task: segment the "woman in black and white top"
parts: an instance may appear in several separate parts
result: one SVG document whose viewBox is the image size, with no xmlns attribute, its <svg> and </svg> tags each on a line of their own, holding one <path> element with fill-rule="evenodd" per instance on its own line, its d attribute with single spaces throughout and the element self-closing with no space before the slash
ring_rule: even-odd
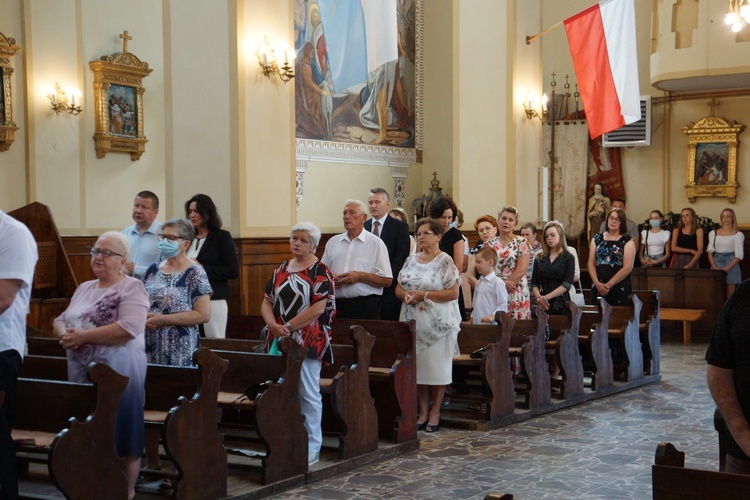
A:
<svg viewBox="0 0 750 500">
<path fill-rule="evenodd" d="M 663 214 L 658 210 L 653 210 L 649 216 L 649 222 L 650 228 L 646 229 L 641 232 L 641 239 L 642 243 L 641 252 L 639 256 L 641 264 L 645 267 L 666 267 L 671 255 L 671 245 L 668 244 L 671 236 L 670 232 L 660 228 L 663 220 Z"/>
<path fill-rule="evenodd" d="M 196 229 L 196 236 L 187 252 L 188 257 L 194 259 L 202 265 L 208 277 L 213 293 L 211 297 L 211 318 L 209 322 L 203 325 L 206 338 L 225 338 L 228 315 L 228 306 L 226 300 L 232 296 L 228 281 L 239 277 L 239 262 L 236 248 L 231 235 L 228 231 L 221 229 L 222 221 L 211 198 L 204 194 L 196 194 L 185 203 L 185 209 L 186 217 Z"/>
<path fill-rule="evenodd" d="M 712 269 L 718 269 L 726 272 L 726 296 L 727 300 L 734 292 L 735 288 L 742 280 L 739 262 L 744 258 L 744 234 L 738 229 L 734 210 L 726 208 L 721 213 L 721 227 L 710 232 L 707 252 L 709 261 Z"/>
</svg>

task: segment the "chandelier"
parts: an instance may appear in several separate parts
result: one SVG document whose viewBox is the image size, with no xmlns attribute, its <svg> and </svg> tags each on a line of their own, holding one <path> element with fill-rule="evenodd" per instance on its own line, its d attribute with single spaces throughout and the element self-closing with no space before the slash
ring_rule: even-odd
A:
<svg viewBox="0 0 750 500">
<path fill-rule="evenodd" d="M 731 26 L 732 32 L 738 32 L 742 30 L 745 25 L 750 24 L 750 0 L 729 0 L 728 7 L 724 20 L 725 24 Z"/>
</svg>

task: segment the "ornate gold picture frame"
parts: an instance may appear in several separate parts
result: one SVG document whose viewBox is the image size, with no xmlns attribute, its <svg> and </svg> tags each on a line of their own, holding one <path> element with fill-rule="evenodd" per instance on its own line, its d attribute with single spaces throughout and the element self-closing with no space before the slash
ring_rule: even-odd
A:
<svg viewBox="0 0 750 500">
<path fill-rule="evenodd" d="M 686 190 L 687 197 L 691 203 L 695 202 L 697 197 L 725 197 L 732 203 L 736 202 L 737 188 L 737 156 L 738 136 L 745 126 L 716 116 L 708 116 L 683 128 L 683 132 L 688 136 L 688 164 Z"/>
<path fill-rule="evenodd" d="M 90 66 L 94 73 L 95 131 L 94 138 L 97 157 L 102 159 L 110 151 L 130 154 L 132 162 L 138 160 L 145 151 L 145 145 L 148 140 L 144 133 L 143 78 L 149 75 L 153 70 L 148 67 L 148 63 L 142 61 L 127 50 L 128 40 L 132 39 L 127 30 L 119 37 L 123 39 L 123 51 L 109 55 L 102 56 L 99 60 L 90 62 Z"/>
<path fill-rule="evenodd" d="M 0 152 L 8 150 L 15 139 L 15 132 L 18 128 L 13 120 L 11 76 L 14 70 L 10 64 L 11 58 L 22 49 L 17 45 L 14 38 L 8 38 L 0 32 Z"/>
</svg>

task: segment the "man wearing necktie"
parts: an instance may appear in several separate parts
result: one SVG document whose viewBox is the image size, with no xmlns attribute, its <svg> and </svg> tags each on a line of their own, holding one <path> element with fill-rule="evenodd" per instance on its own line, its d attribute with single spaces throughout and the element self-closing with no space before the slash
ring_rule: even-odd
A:
<svg viewBox="0 0 750 500">
<path fill-rule="evenodd" d="M 365 222 L 365 230 L 369 231 L 381 238 L 387 248 L 393 276 L 391 287 L 384 288 L 381 300 L 381 316 L 382 320 L 398 321 L 402 303 L 395 297 L 395 290 L 398 274 L 409 254 L 410 246 L 409 228 L 407 224 L 388 215 L 390 207 L 390 198 L 388 192 L 382 188 L 375 188 L 370 190 L 368 201 L 369 209 L 372 218 Z"/>
</svg>

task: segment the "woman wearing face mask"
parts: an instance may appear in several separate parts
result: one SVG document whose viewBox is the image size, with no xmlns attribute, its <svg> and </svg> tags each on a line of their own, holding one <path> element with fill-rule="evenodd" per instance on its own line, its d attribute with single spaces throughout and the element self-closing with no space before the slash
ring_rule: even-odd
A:
<svg viewBox="0 0 750 500">
<path fill-rule="evenodd" d="M 144 286 L 149 295 L 150 305 L 146 323 L 146 355 L 149 363 L 176 366 L 192 366 L 192 353 L 199 345 L 199 324 L 209 321 L 211 314 L 210 299 L 212 292 L 207 276 L 202 267 L 186 256 L 186 252 L 195 236 L 195 230 L 189 221 L 182 219 L 174 219 L 163 223 L 158 248 L 166 259 L 158 265 L 154 264 L 149 267 L 144 277 Z"/>
<path fill-rule="evenodd" d="M 642 248 L 639 257 L 643 267 L 665 267 L 671 256 L 671 245 L 669 245 L 670 236 L 670 232 L 661 229 L 661 225 L 663 218 L 662 213 L 658 210 L 653 210 L 649 216 L 649 222 L 650 228 L 642 231 L 641 234 Z"/>
</svg>

